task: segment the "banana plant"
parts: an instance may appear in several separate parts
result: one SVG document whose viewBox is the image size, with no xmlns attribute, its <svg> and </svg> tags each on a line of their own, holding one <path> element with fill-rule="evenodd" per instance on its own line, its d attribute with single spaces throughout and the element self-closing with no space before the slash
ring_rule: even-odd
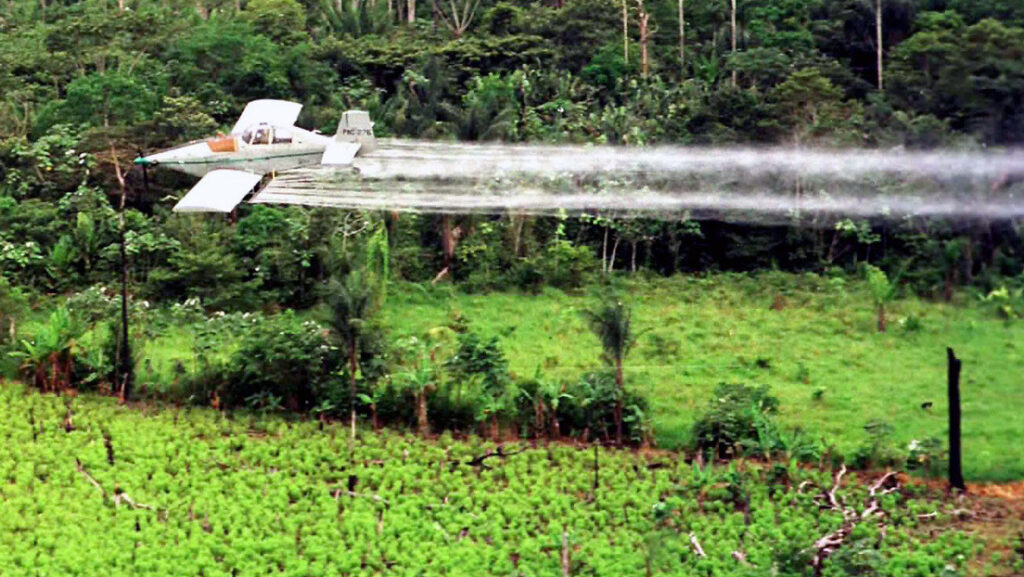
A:
<svg viewBox="0 0 1024 577">
<path fill-rule="evenodd" d="M 66 307 L 60 306 L 51 313 L 46 324 L 42 325 L 31 340 L 22 340 L 21 349 L 10 354 L 22 360 L 21 369 L 32 378 L 34 384 L 44 392 L 57 392 L 62 391 L 71 385 L 71 374 L 76 356 L 81 352 L 77 339 L 80 332 L 77 322 Z"/>
<path fill-rule="evenodd" d="M 380 424 L 378 414 L 378 407 L 380 402 L 384 400 L 387 394 L 389 388 L 377 382 L 372 388 L 370 394 L 361 393 L 358 395 L 359 401 L 370 407 L 372 424 L 375 431 L 380 431 Z"/>
<path fill-rule="evenodd" d="M 429 425 L 427 409 L 427 396 L 436 389 L 436 377 L 434 367 L 429 357 L 422 357 L 416 367 L 398 374 L 396 380 L 401 389 L 413 395 L 415 401 L 418 433 L 423 436 L 429 435 Z"/>
<path fill-rule="evenodd" d="M 561 431 L 558 411 L 562 400 L 573 400 L 573 395 L 569 394 L 566 390 L 565 384 L 555 381 L 551 381 L 545 380 L 538 383 L 538 386 L 543 404 L 546 408 L 545 412 L 551 428 L 551 433 L 556 439 L 561 438 Z"/>
</svg>

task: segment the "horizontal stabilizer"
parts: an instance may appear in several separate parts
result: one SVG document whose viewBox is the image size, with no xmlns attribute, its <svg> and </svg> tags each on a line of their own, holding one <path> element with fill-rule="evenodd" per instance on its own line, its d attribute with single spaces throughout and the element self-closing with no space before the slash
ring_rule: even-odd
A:
<svg viewBox="0 0 1024 577">
<path fill-rule="evenodd" d="M 321 164 L 326 165 L 350 165 L 362 146 L 357 142 L 342 142 L 334 141 L 327 145 L 322 156 Z"/>
<path fill-rule="evenodd" d="M 221 169 L 208 172 L 174 207 L 173 212 L 215 212 L 224 213 L 231 212 L 258 183 L 262 179 L 261 175 L 243 171 Z"/>
</svg>

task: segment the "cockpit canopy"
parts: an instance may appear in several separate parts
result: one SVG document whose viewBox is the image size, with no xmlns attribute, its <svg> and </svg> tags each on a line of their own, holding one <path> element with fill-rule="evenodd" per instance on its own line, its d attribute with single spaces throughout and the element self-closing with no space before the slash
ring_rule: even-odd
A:
<svg viewBox="0 0 1024 577">
<path fill-rule="evenodd" d="M 274 127 L 266 123 L 259 123 L 248 127 L 242 132 L 241 137 L 242 142 L 249 145 L 261 145 L 291 143 L 293 139 L 293 134 L 290 127 Z"/>
</svg>

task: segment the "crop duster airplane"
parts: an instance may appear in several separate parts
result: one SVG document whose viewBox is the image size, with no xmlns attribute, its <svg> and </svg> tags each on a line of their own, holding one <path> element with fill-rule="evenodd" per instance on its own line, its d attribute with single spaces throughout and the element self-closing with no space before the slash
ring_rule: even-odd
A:
<svg viewBox="0 0 1024 577">
<path fill-rule="evenodd" d="M 369 114 L 364 111 L 348 111 L 343 113 L 336 134 L 331 137 L 293 126 L 303 105 L 279 100 L 257 100 L 248 103 L 229 135 L 222 135 L 135 159 L 134 164 L 144 167 L 163 166 L 200 177 L 199 181 L 174 207 L 174 212 L 231 212 L 259 183 L 266 174 L 312 165 L 349 166 L 357 155 L 374 151 L 376 145 Z"/>
</svg>

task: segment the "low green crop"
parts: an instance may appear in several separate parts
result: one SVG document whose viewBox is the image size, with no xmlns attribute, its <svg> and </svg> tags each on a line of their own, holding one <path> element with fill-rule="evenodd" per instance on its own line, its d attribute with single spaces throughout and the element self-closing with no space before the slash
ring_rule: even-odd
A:
<svg viewBox="0 0 1024 577">
<path fill-rule="evenodd" d="M 75 428 L 66 432 L 64 400 L 11 386 L 0 388 L 0 574 L 7 575 L 405 575 L 560 575 L 564 530 L 572 575 L 738 575 L 778 573 L 809 575 L 814 541 L 843 524 L 842 513 L 821 509 L 816 493 L 832 485 L 832 471 L 744 463 L 698 469 L 669 454 L 651 456 L 625 451 L 597 450 L 599 468 L 595 476 L 594 452 L 556 444 L 536 448 L 504 446 L 503 455 L 469 463 L 497 446 L 481 439 L 425 441 L 411 435 L 363 432 L 353 441 L 343 427 L 285 420 L 277 416 L 239 413 L 229 417 L 208 409 L 124 408 L 105 398 L 82 396 L 70 403 Z M 947 505 L 924 497 L 905 498 L 897 492 L 879 501 L 887 516 L 861 526 L 851 535 L 850 552 L 825 563 L 826 576 L 866 567 L 886 575 L 939 575 L 949 567 L 962 567 L 978 554 L 977 540 L 950 528 Z M 838 495 L 859 509 L 868 497 L 866 487 L 849 475 Z M 104 444 L 106 430 L 116 455 L 111 465 Z M 919 513 L 939 511 L 937 519 L 920 520 Z M 697 554 L 690 535 L 698 539 L 705 556 Z"/>
</svg>

